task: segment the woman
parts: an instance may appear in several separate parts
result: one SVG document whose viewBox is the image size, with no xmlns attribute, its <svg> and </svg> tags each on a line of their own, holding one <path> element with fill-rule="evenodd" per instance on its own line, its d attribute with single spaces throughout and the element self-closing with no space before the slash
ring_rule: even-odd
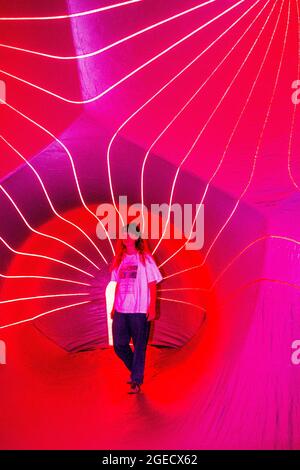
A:
<svg viewBox="0 0 300 470">
<path fill-rule="evenodd" d="M 131 373 L 129 382 L 130 388 L 129 393 L 139 393 L 144 379 L 145 358 L 150 329 L 150 322 L 156 319 L 156 283 L 160 282 L 163 278 L 155 262 L 147 245 L 146 240 L 142 239 L 139 227 L 131 223 L 123 227 L 124 238 L 117 241 L 116 254 L 113 261 L 111 273 L 111 281 L 117 281 L 114 304 L 111 312 L 114 349 Z M 133 342 L 134 352 L 130 346 L 131 337 Z"/>
</svg>

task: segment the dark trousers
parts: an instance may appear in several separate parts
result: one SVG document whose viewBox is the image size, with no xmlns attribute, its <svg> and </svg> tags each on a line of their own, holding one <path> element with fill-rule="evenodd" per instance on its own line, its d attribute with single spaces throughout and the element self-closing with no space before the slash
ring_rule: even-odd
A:
<svg viewBox="0 0 300 470">
<path fill-rule="evenodd" d="M 113 316 L 112 329 L 114 348 L 116 353 L 124 363 L 131 373 L 131 380 L 139 384 L 143 384 L 145 363 L 146 351 L 150 330 L 150 323 L 147 319 L 145 313 L 123 313 L 115 311 Z M 132 337 L 134 352 L 129 344 Z"/>
</svg>

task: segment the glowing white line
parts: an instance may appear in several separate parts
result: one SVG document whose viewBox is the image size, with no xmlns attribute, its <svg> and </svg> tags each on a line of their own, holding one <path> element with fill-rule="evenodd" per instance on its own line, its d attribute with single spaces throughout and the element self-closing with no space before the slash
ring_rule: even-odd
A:
<svg viewBox="0 0 300 470">
<path fill-rule="evenodd" d="M 247 191 L 251 184 L 253 177 L 255 171 L 258 154 L 264 133 L 269 117 L 274 98 L 276 92 L 278 81 L 282 66 L 282 63 L 286 45 L 286 41 L 289 24 L 290 12 L 290 2 L 289 4 L 288 17 L 287 22 L 284 41 L 278 69 L 269 106 L 267 112 L 266 116 L 260 136 L 254 158 L 252 170 L 249 180 L 246 186 L 240 196 L 232 212 L 225 223 L 220 230 L 217 235 L 207 252 L 203 261 L 203 265 L 205 263 L 210 252 L 220 235 L 223 231 L 233 216 L 241 200 Z M 282 2 L 280 11 L 276 25 L 276 27 L 273 33 L 270 44 L 272 43 L 279 21 L 280 16 L 281 18 L 282 9 L 284 2 L 284 0 Z"/>
<path fill-rule="evenodd" d="M 99 94 L 89 99 L 78 101 L 80 100 L 70 100 L 50 91 L 36 85 L 30 82 L 7 72 L 1 69 L 0 68 L 0 72 L 7 76 L 8 76 L 25 84 L 41 91 L 65 102 L 72 104 L 79 104 L 77 105 L 88 104 L 94 102 L 98 100 L 132 76 L 156 60 L 164 55 L 168 52 L 176 47 L 221 17 L 245 1 L 246 0 L 239 0 L 238 2 L 223 12 L 199 27 L 190 33 L 174 43 L 135 69 L 115 83 Z M 6 101 L 2 100 L 3 104 L 7 104 Z"/>
<path fill-rule="evenodd" d="M 33 17 L 0 17 L 0 21 L 27 21 L 56 20 L 67 19 L 71 18 L 82 17 L 94 14 L 100 12 L 124 6 L 133 3 L 141 2 L 141 0 L 128 0 L 125 2 L 119 3 L 91 10 L 87 10 L 82 12 L 74 13 L 70 14 L 53 16 Z"/>
<path fill-rule="evenodd" d="M 53 55 L 32 50 L 17 47 L 4 44 L 0 44 L 0 47 L 6 48 L 22 52 L 45 57 L 52 59 L 63 60 L 73 60 L 89 58 L 95 56 L 99 55 L 104 52 L 110 49 L 142 34 L 158 27 L 180 17 L 190 13 L 211 3 L 213 3 L 217 0 L 210 0 L 208 1 L 197 5 L 193 7 L 160 21 L 138 31 L 112 43 L 102 48 L 95 51 L 89 53 L 72 56 L 63 56 Z"/>
<path fill-rule="evenodd" d="M 208 254 L 214 244 L 234 213 L 241 199 L 247 190 L 251 182 L 253 176 L 257 158 L 257 156 L 261 140 L 269 113 L 267 113 L 266 119 L 263 128 L 262 132 L 260 136 L 256 151 L 254 158 L 253 166 L 249 181 L 245 189 L 239 199 L 231 215 L 218 234 L 213 243 L 209 249 L 201 265 L 202 267 L 205 264 Z M 284 0 L 283 0 L 281 6 L 280 13 L 277 19 L 277 21 L 270 41 L 266 52 L 263 60 L 259 69 L 257 77 L 252 86 L 251 91 L 248 97 L 241 114 L 243 113 L 248 103 L 253 90 L 256 84 L 262 69 L 265 62 L 273 40 L 275 33 L 277 29 L 282 10 Z M 197 210 L 188 240 L 171 256 L 164 261 L 159 267 L 163 266 L 165 264 L 184 248 L 184 247 L 188 242 L 191 236 L 194 224 L 198 214 L 199 210 Z M 173 277 L 171 275 L 166 277 Z M 273 8 L 270 14 L 272 13 L 274 6 Z M 231 135 L 230 139 L 233 137 Z M 268 21 L 270 16 L 269 14 Z M 239 123 L 240 117 L 238 121 Z"/>
<path fill-rule="evenodd" d="M 250 243 L 234 257 L 231 260 L 215 279 L 213 283 L 209 289 L 209 291 L 212 291 L 215 287 L 215 286 L 223 276 L 228 269 L 234 264 L 239 257 L 240 257 L 253 246 L 257 243 L 261 241 L 264 241 L 268 239 L 278 239 L 290 242 L 295 244 L 300 245 L 300 241 L 293 239 L 289 237 L 276 235 L 266 235 L 256 239 Z"/>
<path fill-rule="evenodd" d="M 134 113 L 130 116 L 122 126 L 126 124 L 139 112 L 157 96 L 168 86 L 180 76 L 191 66 L 206 52 L 227 33 L 231 29 L 246 15 L 248 14 L 250 10 L 256 6 L 256 4 L 260 2 L 260 0 L 258 0 L 245 12 L 220 35 L 205 49 L 190 62 L 177 74 L 154 95 L 148 100 Z M 146 159 L 152 148 L 165 131 L 166 131 L 193 98 L 194 96 L 187 102 L 185 107 L 173 119 L 165 129 L 158 137 L 150 147 L 146 155 L 143 163 L 142 172 L 142 179 L 143 181 L 144 168 Z M 141 180 L 141 189 L 142 211 L 142 217 L 143 221 L 142 226 L 142 230 L 143 232 L 144 224 L 143 208 L 144 200 L 143 183 Z M 262 9 L 258 16 L 260 15 L 263 10 Z"/>
<path fill-rule="evenodd" d="M 231 292 L 225 299 L 222 303 L 222 305 L 224 305 L 228 302 L 232 300 L 239 292 L 254 284 L 256 284 L 262 282 L 266 282 L 277 283 L 281 284 L 286 285 L 289 287 L 296 288 L 294 289 L 300 290 L 300 285 L 277 279 L 267 278 L 258 278 L 253 280 L 246 283 L 240 287 Z"/>
<path fill-rule="evenodd" d="M 126 120 L 123 123 L 117 130 L 114 134 L 108 146 L 107 155 L 107 162 L 109 182 L 110 188 L 113 204 L 123 223 L 124 224 L 123 218 L 118 209 L 116 205 L 112 183 L 111 171 L 110 164 L 110 150 L 113 143 L 116 137 L 120 131 L 127 123 L 131 119 L 142 109 L 160 93 L 182 73 L 186 68 L 186 67 L 174 77 L 166 84 L 142 106 Z M 237 6 L 238 4 L 243 3 L 243 0 L 235 4 L 231 7 L 199 27 L 191 33 L 175 43 L 174 43 L 167 49 L 162 53 L 164 53 L 173 48 L 177 45 L 185 40 L 189 37 L 207 26 L 221 17 L 229 11 Z M 143 67 L 157 58 L 161 54 L 151 59 L 142 66 Z M 187 67 L 193 63 L 193 62 L 198 59 L 194 59 Z"/>
<path fill-rule="evenodd" d="M 196 304 L 184 301 L 173 299 L 166 298 L 160 297 L 156 297 L 161 300 L 173 302 L 187 305 L 195 307 L 203 311 L 205 311 L 207 310 L 203 307 Z"/>
<path fill-rule="evenodd" d="M 9 327 L 19 325 L 23 323 L 30 322 L 39 318 L 43 316 L 45 316 L 58 311 L 82 305 L 89 303 L 91 302 L 89 301 L 85 301 L 78 303 L 69 305 L 62 307 L 57 308 L 43 313 L 27 319 L 16 322 L 9 324 L 0 326 L 0 329 L 8 328 Z"/>
<path fill-rule="evenodd" d="M 28 256 L 31 257 L 35 257 L 43 259 L 57 263 L 62 264 L 75 270 L 85 274 L 90 277 L 96 277 L 91 274 L 77 267 L 65 262 L 61 260 L 57 260 L 57 259 L 42 255 L 38 254 L 29 253 L 23 252 L 18 251 L 14 249 L 1 237 L 0 236 L 0 240 L 9 250 L 18 255 Z"/>
<path fill-rule="evenodd" d="M 297 107 L 297 103 L 294 103 L 294 108 L 292 118 L 291 128 L 290 132 L 288 148 L 288 172 L 291 180 L 293 184 L 296 188 L 298 190 L 300 190 L 299 186 L 295 180 L 292 173 L 291 163 L 292 143 L 295 124 L 296 111 Z M 300 26 L 299 28 L 300 22 L 299 7 L 298 0 L 296 0 L 297 13 L 298 25 L 298 52 L 297 73 L 297 80 L 299 80 L 300 78 Z"/>
<path fill-rule="evenodd" d="M 20 111 L 15 108 L 6 101 L 5 100 L 5 105 L 30 122 L 42 130 L 55 140 L 63 149 L 66 153 L 69 159 L 72 169 L 76 186 L 81 202 L 83 206 L 102 226 L 107 236 L 112 249 L 113 254 L 115 254 L 114 249 L 112 243 L 104 226 L 103 225 L 101 220 L 90 210 L 86 204 L 82 195 L 76 170 L 74 162 L 70 152 L 66 146 L 52 133 L 44 127 Z M 99 249 L 99 253 L 105 262 L 107 265 L 108 263 L 106 259 Z M 1 103 L 1 97 L 0 100 Z"/>
<path fill-rule="evenodd" d="M 5 104 L 10 108 L 25 118 L 42 129 L 58 142 L 64 149 L 70 159 L 77 188 L 81 201 L 84 206 L 101 224 L 107 236 L 112 249 L 113 254 L 115 254 L 113 246 L 109 237 L 106 230 L 101 221 L 93 212 L 89 210 L 84 201 L 82 196 L 73 160 L 66 146 L 49 131 L 39 124 L 7 103 L 7 101 L 2 101 Z M 240 3 L 241 3 L 245 0 L 242 0 L 218 16 L 214 19 L 207 23 L 208 24 L 224 14 L 229 11 Z M 147 63 L 138 68 L 137 71 L 147 65 Z M 106 259 L 103 256 L 101 252 L 100 253 L 106 263 L 108 264 Z M 200 30 L 207 25 L 204 25 L 197 29 Z M 148 63 L 152 62 L 156 57 L 151 59 Z M 127 78 L 133 74 L 133 72 L 127 76 Z M 172 49 L 176 44 L 171 46 Z M 211 2 L 206 2 L 204 5 Z M 7 73 L 3 71 L 4 75 Z M 105 93 L 109 91 L 108 88 Z M 191 35 L 188 35 L 185 39 Z M 181 40 L 179 43 L 183 41 Z M 210 0 L 213 1 L 215 0 Z M 1 98 L 0 101 L 1 102 Z"/>
<path fill-rule="evenodd" d="M 91 286 L 91 284 L 86 283 L 68 279 L 52 277 L 47 276 L 31 275 L 5 275 L 0 273 L 0 278 L 9 279 L 39 279 L 56 281 L 69 283 L 86 286 Z"/>
<path fill-rule="evenodd" d="M 59 219 L 67 223 L 77 229 L 82 234 L 86 237 L 99 254 L 102 254 L 97 246 L 85 231 L 71 221 L 60 215 L 56 210 L 47 191 L 46 187 L 42 179 L 37 171 L 33 166 L 16 148 L 1 135 L 0 137 L 6 144 L 8 146 L 25 162 L 28 167 L 32 170 L 40 184 L 52 211 Z"/>
<path fill-rule="evenodd" d="M 227 13 L 237 6 L 246 0 L 241 0 L 235 4 L 215 17 L 214 18 L 187 35 L 185 37 L 174 43 L 162 52 L 155 56 L 139 67 L 115 84 L 106 90 L 101 94 L 91 100 L 77 102 L 81 104 L 89 102 L 94 101 L 110 91 L 113 88 L 131 76 L 135 73 L 151 63 L 159 57 L 160 57 L 164 54 L 202 29 Z M 76 183 L 77 187 L 82 203 L 87 210 L 100 222 L 106 234 L 111 245 L 112 250 L 114 255 L 114 249 L 106 230 L 101 221 L 86 205 L 83 199 L 80 189 L 73 160 L 66 146 L 49 131 L 7 103 L 7 101 L 1 101 L 5 104 L 11 109 L 18 113 L 45 131 L 61 145 L 67 153 L 70 159 Z M 112 196 L 114 205 L 116 210 L 119 214 L 122 220 L 123 219 L 116 206 L 113 193 Z M 111 190 L 111 180 L 110 167 L 109 169 L 109 178 Z M 2 71 L 4 74 L 8 74 L 6 72 Z M 106 263 L 107 263 L 106 259 L 103 257 Z M 31 84 L 31 85 L 36 87 L 35 85 Z"/>
<path fill-rule="evenodd" d="M 18 213 L 27 227 L 34 233 L 41 236 L 46 238 L 51 239 L 60 243 L 74 251 L 85 259 L 90 263 L 98 270 L 100 269 L 97 265 L 79 250 L 63 240 L 56 237 L 39 231 L 33 228 L 29 223 L 15 202 L 8 192 L 6 191 L 2 185 L 0 185 L 0 189 L 5 195 L 7 197 Z"/>
<path fill-rule="evenodd" d="M 44 295 L 28 297 L 17 298 L 1 301 L 0 302 L 1 305 L 4 304 L 12 303 L 22 301 L 33 300 L 38 299 L 53 298 L 60 297 L 79 296 L 85 296 L 90 294 L 88 293 L 69 293 L 67 294 L 60 294 Z"/>
<path fill-rule="evenodd" d="M 178 287 L 176 288 L 167 288 L 157 289 L 157 292 L 174 291 L 187 290 L 207 291 L 209 290 L 204 288 L 198 287 L 186 287 L 180 288 L 182 287 Z"/>
<path fill-rule="evenodd" d="M 152 253 L 153 255 L 164 238 L 170 218 L 171 207 L 176 184 L 181 168 L 192 152 L 199 140 L 202 134 L 215 114 L 230 90 L 240 72 L 244 66 L 256 44 L 259 38 L 259 35 L 244 60 L 226 90 L 222 97 L 219 101 L 218 104 L 210 115 L 205 124 L 196 138 L 185 156 L 181 161 L 178 167 L 174 177 L 171 189 L 167 221 L 162 234 Z M 141 189 L 143 192 L 144 172 L 144 167 L 148 156 L 153 146 L 170 126 L 200 92 L 221 66 L 237 46 L 258 18 L 269 3 L 269 0 L 260 12 L 251 23 L 233 46 L 209 76 L 192 96 L 180 111 L 162 132 L 154 142 L 146 154 L 142 168 Z M 143 216 L 143 210 L 144 196 L 142 191 L 142 218 Z M 272 10 L 269 16 L 270 16 L 273 10 Z"/>
</svg>

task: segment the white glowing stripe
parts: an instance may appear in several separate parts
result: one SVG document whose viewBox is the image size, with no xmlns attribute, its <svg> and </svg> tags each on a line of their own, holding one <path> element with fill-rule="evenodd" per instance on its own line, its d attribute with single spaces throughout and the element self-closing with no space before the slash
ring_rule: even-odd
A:
<svg viewBox="0 0 300 470">
<path fill-rule="evenodd" d="M 2 185 L 0 185 L 0 189 L 5 195 L 7 197 L 18 213 L 27 227 L 34 233 L 41 236 L 51 239 L 60 243 L 74 251 L 85 259 L 90 263 L 98 270 L 100 269 L 97 265 L 79 250 L 63 240 L 56 237 L 39 231 L 33 228 L 29 223 L 15 202 L 8 192 L 6 191 Z"/>
<path fill-rule="evenodd" d="M 94 242 L 84 230 L 71 221 L 60 215 L 56 210 L 53 204 L 45 186 L 42 179 L 37 171 L 33 166 L 16 148 L 1 135 L 0 134 L 0 138 L 19 156 L 33 172 L 37 178 L 41 186 L 46 198 L 53 213 L 61 220 L 67 223 L 77 229 L 81 234 L 85 236 L 96 250 L 98 254 L 102 255 L 101 254 L 100 250 Z"/>
<path fill-rule="evenodd" d="M 113 254 L 115 254 L 113 246 L 109 237 L 106 230 L 101 221 L 93 212 L 89 210 L 84 201 L 82 197 L 73 161 L 71 156 L 68 150 L 63 143 L 59 141 L 56 137 L 47 130 L 34 121 L 29 118 L 19 111 L 14 108 L 6 102 L 4 103 L 11 109 L 12 109 L 45 131 L 55 139 L 61 145 L 62 145 L 71 160 L 72 167 L 78 191 L 82 202 L 84 206 L 101 224 L 104 230 L 107 235 L 112 248 Z M 132 75 L 134 73 L 150 63 L 154 60 L 173 48 L 185 40 L 189 37 L 194 34 L 226 13 L 234 8 L 239 4 L 244 2 L 244 0 L 241 0 L 223 12 L 188 35 L 175 43 L 158 55 L 151 59 L 126 77 L 125 79 Z M 115 201 L 113 196 L 114 205 L 122 220 L 123 219 L 116 206 Z M 110 167 L 109 169 L 109 176 L 111 189 L 112 189 L 111 182 Z M 111 87 L 103 93 L 105 93 L 109 91 L 113 87 Z M 121 83 L 124 79 L 123 79 L 116 84 Z M 107 262 L 103 256 L 106 263 Z"/>
<path fill-rule="evenodd" d="M 110 315 L 114 303 L 116 287 L 117 283 L 114 281 L 110 281 L 107 286 L 105 291 L 106 303 L 107 323 L 108 339 L 108 343 L 109 345 L 113 345 L 112 324 L 113 321 Z"/>
<path fill-rule="evenodd" d="M 74 177 L 76 185 L 77 190 L 82 204 L 85 209 L 101 224 L 107 236 L 112 249 L 113 254 L 115 254 L 113 246 L 109 236 L 107 232 L 100 219 L 89 209 L 84 200 L 81 191 L 74 162 L 70 152 L 66 146 L 52 133 L 44 127 L 26 115 L 9 104 L 8 104 L 6 100 L 5 105 L 7 106 L 15 112 L 36 126 L 42 130 L 55 140 L 65 151 L 69 159 Z M 106 259 L 100 250 L 97 250 L 105 262 L 107 265 L 108 263 Z"/>
<path fill-rule="evenodd" d="M 300 285 L 290 282 L 279 279 L 265 278 L 261 278 L 255 279 L 244 284 L 240 287 L 225 297 L 225 300 L 220 302 L 220 305 L 224 305 L 234 297 L 237 293 L 253 284 L 257 284 L 259 282 L 271 282 L 286 285 L 290 287 L 292 287 L 298 290 L 300 289 Z M 173 299 L 167 299 L 159 298 L 162 300 L 168 300 L 173 302 L 173 301 L 190 305 L 194 307 L 199 307 L 198 305 L 185 302 Z M 201 307 L 200 308 L 204 311 L 206 311 L 206 309 Z"/>
<path fill-rule="evenodd" d="M 293 238 L 290 238 L 283 235 L 265 235 L 258 238 L 251 242 L 242 250 L 235 256 L 231 260 L 223 270 L 217 277 L 209 289 L 209 291 L 212 291 L 219 280 L 238 258 L 244 254 L 247 250 L 260 241 L 266 240 L 270 238 L 285 240 L 300 246 L 300 241 Z M 164 277 L 163 280 L 183 274 L 187 272 L 193 271 L 195 269 L 199 269 L 203 267 L 203 264 L 197 264 L 190 267 Z"/>
<path fill-rule="evenodd" d="M 221 304 L 222 306 L 225 305 L 235 297 L 238 293 L 255 284 L 257 284 L 261 282 L 266 282 L 277 283 L 281 284 L 286 285 L 289 287 L 296 288 L 294 289 L 300 290 L 300 285 L 277 279 L 267 278 L 258 278 L 244 284 L 240 287 L 236 289 L 226 296 L 222 303 Z"/>
<path fill-rule="evenodd" d="M 297 245 L 300 245 L 300 241 L 297 240 L 289 237 L 277 235 L 266 235 L 256 239 L 250 243 L 234 257 L 231 260 L 215 279 L 213 283 L 209 289 L 209 291 L 212 291 L 215 287 L 215 286 L 223 276 L 225 273 L 237 260 L 239 258 L 247 251 L 258 242 L 263 241 L 269 239 L 277 239 L 287 241 L 293 243 Z"/>
<path fill-rule="evenodd" d="M 196 304 L 184 301 L 173 299 L 166 298 L 160 297 L 156 297 L 161 300 L 173 302 L 187 305 L 195 307 L 203 311 L 205 311 L 207 310 L 203 307 Z"/>
<path fill-rule="evenodd" d="M 142 232 L 145 224 L 144 213 L 144 174 L 146 161 L 153 147 L 161 137 L 190 103 L 194 97 L 200 90 L 205 84 L 204 83 L 179 112 L 169 123 L 165 128 L 163 132 L 157 137 L 148 150 L 145 156 L 142 167 L 141 176 L 141 192 L 142 214 Z M 217 42 L 241 20 L 244 16 L 248 14 L 250 10 L 255 7 L 258 2 L 259 4 L 261 0 L 258 0 L 235 21 L 219 36 L 214 41 L 210 43 L 208 47 L 205 49 L 177 74 L 172 79 L 167 85 L 168 85 L 178 77 L 184 72 L 192 65 L 206 52 Z M 147 104 L 154 98 L 152 96 L 144 105 L 139 108 L 137 112 L 138 112 Z M 257 17 L 258 18 L 269 2 L 269 0 L 260 12 Z M 154 97 L 164 89 L 164 86 Z M 248 28 L 243 35 L 246 33 L 253 23 Z M 152 253 L 157 250 L 157 245 Z M 219 65 L 220 66 L 227 56 L 223 60 Z M 240 41 L 242 37 L 238 40 Z"/>
<path fill-rule="evenodd" d="M 278 68 L 271 98 L 261 133 L 259 139 L 256 151 L 254 157 L 253 165 L 249 180 L 246 186 L 240 196 L 233 210 L 228 218 L 216 236 L 214 240 L 210 246 L 207 252 L 203 261 L 203 265 L 205 263 L 214 245 L 223 231 L 226 227 L 233 216 L 241 200 L 246 193 L 251 184 L 253 177 L 255 171 L 258 154 L 264 133 L 269 117 L 274 98 L 276 91 L 279 77 L 282 66 L 282 63 L 286 45 L 286 41 L 289 24 L 290 12 L 290 3 L 289 5 L 287 23 L 286 28 L 282 51 Z M 271 38 L 270 47 L 274 37 L 279 21 L 280 16 L 281 18 L 282 8 L 285 0 L 283 0 L 281 6 L 280 14 L 279 14 L 275 29 Z"/>
<path fill-rule="evenodd" d="M 242 116 L 251 97 L 265 62 L 275 34 L 281 14 L 282 10 L 283 2 L 282 2 L 280 11 L 280 15 L 278 16 L 276 24 L 270 41 L 268 45 L 267 49 L 255 80 L 252 86 L 249 94 L 245 104 L 239 117 L 236 125 L 233 132 L 230 137 L 229 142 L 230 142 L 236 130 Z M 198 207 L 192 226 L 191 231 L 187 240 L 173 255 L 168 258 L 162 263 L 161 263 L 159 267 L 163 266 L 165 264 L 176 255 L 181 251 L 188 242 L 191 236 L 194 224 L 199 212 L 199 208 Z M 205 196 L 208 189 L 209 184 L 208 184 L 205 191 L 201 202 L 199 206 L 200 208 Z M 274 8 L 274 5 L 264 25 L 263 29 L 265 28 L 266 24 L 269 20 L 271 14 Z M 203 266 L 205 262 L 207 257 L 206 257 L 200 266 Z M 214 175 L 215 177 L 216 172 L 220 169 L 220 165 L 219 165 Z M 174 275 L 166 276 L 171 278 Z M 227 151 L 229 143 L 228 144 L 225 151 Z M 260 36 L 263 30 L 260 30 Z M 224 159 L 225 154 L 224 152 L 223 157 Z"/>
<path fill-rule="evenodd" d="M 160 93 L 182 73 L 188 67 L 196 60 L 195 58 L 192 62 L 168 82 L 154 95 L 127 119 L 123 123 L 117 130 L 113 136 L 108 146 L 107 155 L 107 162 L 109 182 L 112 199 L 115 209 L 119 215 L 122 222 L 124 224 L 123 218 L 116 205 L 112 183 L 111 171 L 110 164 L 110 150 L 113 142 L 118 134 L 125 125 L 142 109 Z M 224 11 L 195 30 L 194 31 L 178 41 L 174 43 L 168 48 L 164 50 L 164 51 L 148 61 L 126 77 L 127 78 L 141 69 L 159 57 L 175 47 L 182 42 L 221 17 L 240 4 L 244 2 L 244 0 L 241 0 L 228 9 Z M 102 94 L 102 95 L 111 89 L 111 87 Z M 123 80 L 122 78 L 117 84 L 121 83 Z"/>
<path fill-rule="evenodd" d="M 93 99 L 78 102 L 72 101 L 75 103 L 82 104 L 97 100 L 116 86 L 131 76 L 135 73 L 151 63 L 155 60 L 187 39 L 202 29 L 227 13 L 237 6 L 246 0 L 241 0 L 235 4 L 226 10 L 195 30 L 166 49 L 162 52 L 155 56 L 145 63 L 126 76 L 118 82 Z M 43 129 L 50 135 L 59 143 L 60 143 L 68 154 L 72 161 L 73 173 L 75 170 L 72 158 L 69 153 L 68 149 L 52 134 L 34 121 L 27 117 L 23 114 L 18 111 L 6 102 L 5 103 L 6 105 L 20 114 L 24 117 L 29 120 Z M 109 155 L 108 158 L 108 168 L 110 188 L 111 190 L 114 207 L 119 214 L 123 223 L 125 223 L 116 205 L 111 182 L 111 175 L 109 163 Z M 107 235 L 112 248 L 113 254 L 115 254 L 113 246 L 105 228 L 103 225 L 101 220 L 91 211 L 89 211 L 101 224 L 104 230 Z M 83 204 L 86 209 L 89 210 L 84 202 L 81 194 L 77 177 L 74 172 L 75 178 L 80 197 Z M 4 74 L 8 74 L 6 72 L 2 71 Z M 65 101 L 71 102 L 69 99 Z M 48 92 L 43 89 L 42 91 Z M 10 73 L 9 76 L 13 76 Z M 35 87 L 35 85 L 31 84 L 31 85 Z M 106 264 L 108 262 L 105 260 Z M 23 81 L 22 79 L 19 80 Z M 37 88 L 42 89 L 38 87 Z M 109 154 L 109 148 L 108 151 Z"/>
<path fill-rule="evenodd" d="M 44 259 L 50 261 L 61 264 L 75 270 L 87 275 L 88 276 L 94 278 L 95 276 L 77 267 L 65 262 L 61 260 L 57 260 L 57 259 L 42 255 L 38 254 L 29 253 L 23 252 L 18 251 L 14 249 L 1 237 L 0 236 L 0 240 L 9 250 L 18 255 L 33 257 Z"/>
<path fill-rule="evenodd" d="M 207 291 L 209 290 L 204 288 L 198 287 L 188 287 L 180 288 L 182 287 L 179 287 L 175 288 L 163 288 L 157 289 L 157 292 L 173 291 L 177 291 L 176 292 L 181 290 L 185 291 L 186 290 L 191 291 L 189 290 L 203 291 Z"/>
<path fill-rule="evenodd" d="M 15 302 L 31 300 L 39 299 L 52 298 L 62 297 L 77 296 L 85 296 L 90 294 L 88 293 L 69 293 L 67 294 L 55 294 L 43 295 L 28 297 L 17 298 L 1 301 L 0 302 L 1 306 L 3 304 L 15 303 Z"/>
<path fill-rule="evenodd" d="M 32 87 L 50 95 L 65 102 L 72 104 L 79 104 L 77 105 L 88 104 L 94 102 L 98 100 L 132 76 L 149 65 L 153 62 L 167 53 L 212 23 L 235 8 L 246 0 L 240 0 L 235 4 L 196 29 L 173 44 L 138 67 L 115 83 L 99 94 L 91 98 L 84 100 L 71 100 L 50 91 L 21 78 L 7 72 L 1 69 L 0 70 L 1 73 L 12 78 Z M 8 104 L 0 99 L 4 104 Z"/>
<path fill-rule="evenodd" d="M 83 302 L 77 303 L 54 309 L 40 314 L 30 318 L 12 323 L 0 326 L 0 329 L 9 328 L 7 327 L 15 326 L 28 322 L 30 322 L 39 318 L 50 314 L 55 312 L 74 307 L 80 306 L 91 302 L 89 301 L 85 301 Z"/>
<path fill-rule="evenodd" d="M 15 279 L 13 280 L 20 279 L 39 279 L 55 281 L 62 282 L 70 283 L 78 285 L 89 286 L 91 286 L 91 284 L 86 283 L 68 279 L 52 277 L 47 276 L 31 275 L 5 275 L 0 273 L 0 278 L 9 279 Z"/>
<path fill-rule="evenodd" d="M 294 103 L 294 108 L 292 118 L 291 128 L 290 132 L 288 148 L 288 170 L 289 176 L 293 184 L 296 188 L 298 190 L 300 190 L 299 186 L 295 180 L 292 173 L 291 163 L 292 149 L 292 143 L 294 131 L 296 114 L 297 104 L 298 103 Z M 298 51 L 297 72 L 297 79 L 299 82 L 300 78 L 300 30 L 299 26 L 300 24 L 300 20 L 299 7 L 298 0 L 296 0 L 297 13 L 298 35 Z"/>
<path fill-rule="evenodd" d="M 151 25 L 125 37 L 98 50 L 89 53 L 72 56 L 63 56 L 53 55 L 23 48 L 12 46 L 5 44 L 0 44 L 0 47 L 6 48 L 14 50 L 21 52 L 28 53 L 53 59 L 62 60 L 73 60 L 89 58 L 100 54 L 110 49 L 142 34 L 156 28 L 160 26 L 192 12 L 208 4 L 213 3 L 217 0 L 209 0 L 209 1 L 199 4 L 194 7 L 188 9 Z"/>
<path fill-rule="evenodd" d="M 196 138 L 185 156 L 181 161 L 178 167 L 174 177 L 171 189 L 167 220 L 162 234 L 158 242 L 152 252 L 154 254 L 164 237 L 170 219 L 171 207 L 177 180 L 181 168 L 192 152 L 209 123 L 221 105 L 249 57 L 258 39 L 258 37 L 249 52 L 227 88 L 221 99 L 219 100 L 218 104 L 210 115 L 205 124 Z M 234 50 L 257 20 L 271 0 L 269 0 L 261 10 L 259 14 L 258 14 L 222 60 L 187 102 L 184 106 L 170 122 L 168 125 L 156 139 L 146 154 L 142 168 L 142 176 L 141 178 L 142 186 L 143 191 L 144 177 L 144 167 L 148 156 L 152 148 L 166 131 L 200 92 L 208 82 L 214 75 Z M 144 197 L 142 192 L 142 218 L 143 216 L 143 207 Z"/>
<path fill-rule="evenodd" d="M 237 128 L 241 118 L 251 97 L 266 59 L 278 24 L 279 18 L 281 14 L 283 4 L 282 2 L 280 13 L 275 27 L 273 33 L 272 37 L 265 54 L 264 58 L 262 62 L 255 80 L 253 83 L 245 104 L 239 117 L 232 133 L 230 137 L 223 156 L 223 159 L 230 143 Z M 178 272 L 165 277 L 165 279 L 187 272 L 192 269 L 200 268 L 205 264 L 206 258 L 201 264 Z M 164 261 L 159 267 L 166 263 L 182 249 L 186 245 L 184 244 L 180 249 L 176 251 L 173 255 Z M 201 204 L 202 204 L 212 178 L 211 178 L 207 186 L 202 199 Z M 214 176 L 220 167 L 220 163 L 214 175 Z M 197 212 L 195 218 L 195 220 L 197 216 Z M 192 232 L 193 225 L 191 230 Z M 272 14 L 273 8 L 271 12 Z M 269 21 L 269 16 L 268 19 Z"/>
<path fill-rule="evenodd" d="M 195 269 L 199 269 L 204 265 L 200 264 L 198 265 L 190 266 L 190 267 L 173 273 L 165 276 L 163 279 L 164 280 L 174 277 L 178 276 L 191 271 Z"/>
<path fill-rule="evenodd" d="M 66 19 L 86 16 L 115 8 L 142 1 L 143 0 L 128 0 L 125 2 L 119 3 L 97 8 L 98 9 L 88 10 L 81 12 L 63 15 L 50 16 L 32 17 L 0 17 L 0 21 L 26 21 L 57 20 Z"/>
</svg>

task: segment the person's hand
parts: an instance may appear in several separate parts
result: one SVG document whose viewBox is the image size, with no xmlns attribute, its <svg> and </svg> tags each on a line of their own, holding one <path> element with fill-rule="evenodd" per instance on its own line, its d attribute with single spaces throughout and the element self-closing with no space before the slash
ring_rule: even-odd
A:
<svg viewBox="0 0 300 470">
<path fill-rule="evenodd" d="M 148 309 L 146 316 L 146 317 L 148 321 L 152 321 L 155 320 L 156 314 L 155 307 L 153 307 L 149 306 Z"/>
</svg>

